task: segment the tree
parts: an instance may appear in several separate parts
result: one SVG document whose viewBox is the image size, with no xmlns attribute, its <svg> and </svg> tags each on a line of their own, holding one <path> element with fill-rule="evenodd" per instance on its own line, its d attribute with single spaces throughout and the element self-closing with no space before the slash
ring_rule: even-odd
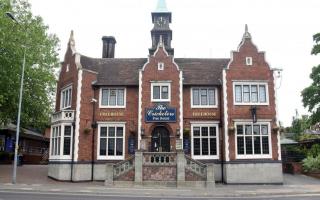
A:
<svg viewBox="0 0 320 200">
<path fill-rule="evenodd" d="M 310 86 L 304 89 L 301 94 L 304 107 L 307 107 L 309 112 L 311 112 L 311 118 L 312 124 L 316 124 L 315 123 L 320 121 L 320 65 L 319 65 L 312 68 L 312 73 L 311 71 L 310 77 L 313 81 Z M 313 36 L 313 39 L 315 43 L 312 49 L 311 54 L 316 55 L 320 53 L 320 33 L 318 33 Z"/>
<path fill-rule="evenodd" d="M 58 65 L 58 56 L 57 51 L 59 39 L 56 36 L 48 33 L 48 26 L 44 25 L 42 18 L 39 16 L 33 16 L 31 12 L 30 5 L 26 0 L 0 0 L 0 124 L 5 124 L 9 122 L 15 122 L 17 117 L 19 94 L 20 83 L 22 62 L 25 48 L 26 52 L 26 58 L 21 120 L 22 126 L 26 127 L 43 128 L 49 121 L 49 115 L 52 110 L 53 95 L 55 91 L 55 69 Z M 19 23 L 16 22 L 6 16 L 6 12 L 12 13 Z"/>
<path fill-rule="evenodd" d="M 294 133 L 294 138 L 295 140 L 299 140 L 301 135 L 303 134 L 305 130 L 309 129 L 311 124 L 310 118 L 306 115 L 302 115 L 302 117 L 300 118 L 293 118 L 292 124 L 288 131 L 291 133 Z"/>
</svg>

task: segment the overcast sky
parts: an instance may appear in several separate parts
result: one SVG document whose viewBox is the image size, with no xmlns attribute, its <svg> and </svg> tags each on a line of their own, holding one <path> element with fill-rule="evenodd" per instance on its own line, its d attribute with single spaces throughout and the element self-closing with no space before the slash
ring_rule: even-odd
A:
<svg viewBox="0 0 320 200">
<path fill-rule="evenodd" d="M 311 56 L 310 52 L 313 45 L 312 35 L 320 31 L 319 12 L 320 0 L 196 0 L 167 0 L 167 7 L 172 13 L 172 24 L 173 36 L 172 45 L 175 50 L 175 57 L 230 58 L 230 50 L 236 50 L 244 32 L 244 26 L 248 23 L 249 30 L 255 43 L 260 51 L 265 51 L 267 60 L 272 68 L 283 68 L 282 82 L 278 81 L 278 101 L 280 122 L 281 120 L 285 126 L 289 126 L 297 108 L 300 115 L 307 113 L 302 105 L 300 93 L 302 89 L 308 86 L 311 82 L 309 76 L 312 67 L 320 64 L 320 56 Z M 83 55 L 94 57 L 101 57 L 102 41 L 102 36 L 115 36 L 117 41 L 116 48 L 116 57 L 121 58 L 133 57 L 144 58 L 148 56 L 148 49 L 151 45 L 150 31 L 153 27 L 150 13 L 155 9 L 158 0 L 55 0 L 28 0 L 32 5 L 33 14 L 41 16 L 49 27 L 50 33 L 55 33 L 61 41 L 59 54 L 62 61 L 71 30 L 74 30 L 76 50 Z"/>
</svg>

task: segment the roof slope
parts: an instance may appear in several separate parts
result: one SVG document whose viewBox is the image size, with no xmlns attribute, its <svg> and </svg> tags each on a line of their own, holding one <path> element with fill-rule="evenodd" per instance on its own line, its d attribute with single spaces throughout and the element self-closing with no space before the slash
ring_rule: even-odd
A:
<svg viewBox="0 0 320 200">
<path fill-rule="evenodd" d="M 96 81 L 95 85 L 111 85 L 115 86 L 128 85 L 137 86 L 139 77 L 139 71 L 148 60 L 145 58 L 90 58 L 82 55 L 80 61 L 83 68 L 89 70 L 96 71 L 98 74 L 97 83 Z M 213 59 L 191 58 L 177 58 L 173 60 L 177 63 L 177 64 L 183 71 L 184 80 L 183 85 L 221 85 L 222 73 L 222 69 L 226 67 L 230 59 Z"/>
</svg>

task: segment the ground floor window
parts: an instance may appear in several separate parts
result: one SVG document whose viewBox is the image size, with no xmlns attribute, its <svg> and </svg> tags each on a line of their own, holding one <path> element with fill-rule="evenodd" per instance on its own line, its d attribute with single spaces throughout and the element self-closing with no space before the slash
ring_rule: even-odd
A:
<svg viewBox="0 0 320 200">
<path fill-rule="evenodd" d="M 271 157 L 271 147 L 270 128 L 270 124 L 268 121 L 267 123 L 263 122 L 254 123 L 250 122 L 241 122 L 237 123 L 236 124 L 236 146 L 237 158 L 266 158 Z"/>
<path fill-rule="evenodd" d="M 218 134 L 219 136 L 218 129 L 218 125 L 216 124 L 211 123 L 205 124 L 196 123 L 192 124 L 192 132 L 191 136 L 192 136 L 191 140 L 192 156 L 195 159 L 218 159 Z"/>
<path fill-rule="evenodd" d="M 123 123 L 101 123 L 100 125 L 99 123 L 98 136 L 98 159 L 124 159 L 124 150 L 125 144 L 124 146 L 125 138 L 125 124 Z"/>
<path fill-rule="evenodd" d="M 51 130 L 51 134 L 50 153 L 50 158 L 54 159 L 57 158 L 70 158 L 71 154 L 72 139 L 73 129 L 71 124 L 60 124 L 52 126 Z"/>
</svg>

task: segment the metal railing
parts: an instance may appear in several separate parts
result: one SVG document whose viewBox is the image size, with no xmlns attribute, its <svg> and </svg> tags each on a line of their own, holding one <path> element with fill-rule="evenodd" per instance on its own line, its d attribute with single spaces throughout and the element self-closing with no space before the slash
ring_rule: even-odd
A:
<svg viewBox="0 0 320 200">
<path fill-rule="evenodd" d="M 202 177 L 206 177 L 207 173 L 207 166 L 204 164 L 198 161 L 194 160 L 190 157 L 189 156 L 185 156 L 186 160 L 186 169 L 187 169 Z"/>
<path fill-rule="evenodd" d="M 133 156 L 131 157 L 126 160 L 120 162 L 114 165 L 113 170 L 114 174 L 114 178 L 116 178 L 129 171 L 134 168 L 135 157 Z"/>
<path fill-rule="evenodd" d="M 174 152 L 144 152 L 143 155 L 143 165 L 153 165 L 157 166 L 166 165 L 176 165 L 177 161 L 177 154 Z"/>
<path fill-rule="evenodd" d="M 74 110 L 63 110 L 52 114 L 51 121 L 51 123 L 54 123 L 60 121 L 73 121 L 74 119 L 74 112 L 75 114 Z"/>
</svg>

